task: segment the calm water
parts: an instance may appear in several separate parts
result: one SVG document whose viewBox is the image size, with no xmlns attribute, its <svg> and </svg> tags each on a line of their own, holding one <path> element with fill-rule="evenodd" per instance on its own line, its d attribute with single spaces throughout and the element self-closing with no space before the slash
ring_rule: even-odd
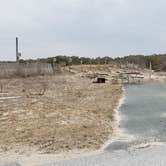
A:
<svg viewBox="0 0 166 166">
<path fill-rule="evenodd" d="M 120 111 L 121 121 L 119 126 L 121 130 L 124 130 L 128 137 L 128 141 L 126 143 L 126 136 L 124 140 L 123 141 L 123 136 L 105 149 L 107 150 L 122 149 L 126 149 L 130 147 L 130 146 L 137 145 L 144 143 L 157 142 L 166 142 L 166 84 L 162 83 L 146 83 L 148 84 L 134 85 L 128 85 L 125 87 L 126 91 L 125 94 L 126 98 L 119 111 Z"/>
<path fill-rule="evenodd" d="M 125 132 L 125 139 L 123 135 L 120 137 L 113 143 L 108 146 L 103 153 L 96 155 L 74 159 L 69 160 L 56 163 L 49 164 L 43 166 L 134 166 L 132 165 L 138 166 L 142 165 L 147 166 L 166 166 L 166 145 L 159 146 L 142 149 L 132 148 L 144 143 L 159 142 L 166 143 L 166 84 L 162 83 L 147 83 L 149 84 L 134 85 L 130 85 L 125 87 L 126 91 L 126 98 L 123 104 L 120 109 L 120 115 L 122 119 L 119 126 L 121 130 Z"/>
<path fill-rule="evenodd" d="M 126 99 L 125 103 L 121 107 L 120 111 L 122 115 L 122 119 L 120 127 L 125 128 L 129 134 L 134 135 L 135 139 L 142 142 L 157 141 L 166 142 L 166 84 L 158 84 L 153 83 L 149 84 L 145 84 L 137 86 L 136 85 L 128 86 L 126 88 Z"/>
<path fill-rule="evenodd" d="M 152 83 L 154 84 L 146 84 L 138 86 L 134 86 L 126 87 L 127 91 L 127 97 L 126 101 L 122 106 L 120 112 L 121 110 L 122 115 L 124 115 L 128 118 L 124 118 L 121 123 L 121 126 L 127 129 L 128 130 L 126 131 L 135 136 L 137 140 L 144 141 L 159 141 L 166 142 L 166 84 L 156 84 Z"/>
</svg>

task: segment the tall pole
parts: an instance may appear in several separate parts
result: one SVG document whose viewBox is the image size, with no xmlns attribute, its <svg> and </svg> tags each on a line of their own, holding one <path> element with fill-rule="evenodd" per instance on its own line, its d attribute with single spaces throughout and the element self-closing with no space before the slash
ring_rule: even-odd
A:
<svg viewBox="0 0 166 166">
<path fill-rule="evenodd" d="M 18 50 L 18 37 L 16 37 L 16 61 L 18 62 L 19 61 Z"/>
</svg>

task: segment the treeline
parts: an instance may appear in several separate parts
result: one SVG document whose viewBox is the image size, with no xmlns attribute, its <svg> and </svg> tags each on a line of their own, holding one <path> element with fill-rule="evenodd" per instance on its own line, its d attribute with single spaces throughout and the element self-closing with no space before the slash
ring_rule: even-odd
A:
<svg viewBox="0 0 166 166">
<path fill-rule="evenodd" d="M 69 56 L 60 56 L 45 58 L 34 60 L 21 60 L 19 61 L 23 63 L 26 62 L 30 63 L 35 61 L 44 62 L 52 64 L 57 63 L 55 64 L 60 64 L 64 66 L 71 65 L 90 64 L 112 64 L 110 63 L 119 64 L 134 64 L 139 66 L 140 67 L 145 68 L 149 68 L 151 63 L 151 65 L 153 70 L 158 71 L 166 71 L 166 54 L 155 54 L 153 55 L 146 56 L 142 55 L 131 55 L 124 57 L 119 57 L 115 58 L 109 57 L 101 57 L 93 58 L 87 57 Z"/>
<path fill-rule="evenodd" d="M 86 57 L 70 56 L 55 56 L 57 57 L 52 57 L 39 59 L 35 60 L 22 60 L 19 62 L 28 62 L 30 63 L 36 61 L 50 63 L 55 63 L 63 65 L 73 65 L 88 64 L 111 64 L 109 63 L 113 62 L 113 58 L 109 57 L 100 57 L 94 58 Z"/>
<path fill-rule="evenodd" d="M 166 71 L 166 54 L 154 54 L 152 55 L 147 56 L 141 55 L 130 55 L 125 57 L 119 58 L 115 58 L 115 61 L 123 64 L 125 63 L 129 63 L 138 65 L 140 67 L 146 68 L 150 68 L 150 65 L 154 71 Z"/>
</svg>

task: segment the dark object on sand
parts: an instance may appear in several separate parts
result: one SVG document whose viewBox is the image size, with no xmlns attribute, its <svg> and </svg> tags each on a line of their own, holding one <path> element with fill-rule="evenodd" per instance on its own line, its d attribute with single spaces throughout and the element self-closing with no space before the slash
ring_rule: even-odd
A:
<svg viewBox="0 0 166 166">
<path fill-rule="evenodd" d="M 106 78 L 102 77 L 98 77 L 96 82 L 95 80 L 93 83 L 105 83 L 106 82 Z"/>
</svg>

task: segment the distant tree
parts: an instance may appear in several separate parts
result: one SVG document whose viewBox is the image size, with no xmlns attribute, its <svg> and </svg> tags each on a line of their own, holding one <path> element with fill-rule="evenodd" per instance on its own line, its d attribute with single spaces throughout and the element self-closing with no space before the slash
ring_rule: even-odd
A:
<svg viewBox="0 0 166 166">
<path fill-rule="evenodd" d="M 146 65 L 147 63 L 146 67 L 147 66 L 148 69 L 151 62 L 152 68 L 153 70 L 158 71 L 161 69 L 161 65 L 160 56 L 156 55 L 152 55 L 152 56 L 147 57 Z"/>
</svg>

